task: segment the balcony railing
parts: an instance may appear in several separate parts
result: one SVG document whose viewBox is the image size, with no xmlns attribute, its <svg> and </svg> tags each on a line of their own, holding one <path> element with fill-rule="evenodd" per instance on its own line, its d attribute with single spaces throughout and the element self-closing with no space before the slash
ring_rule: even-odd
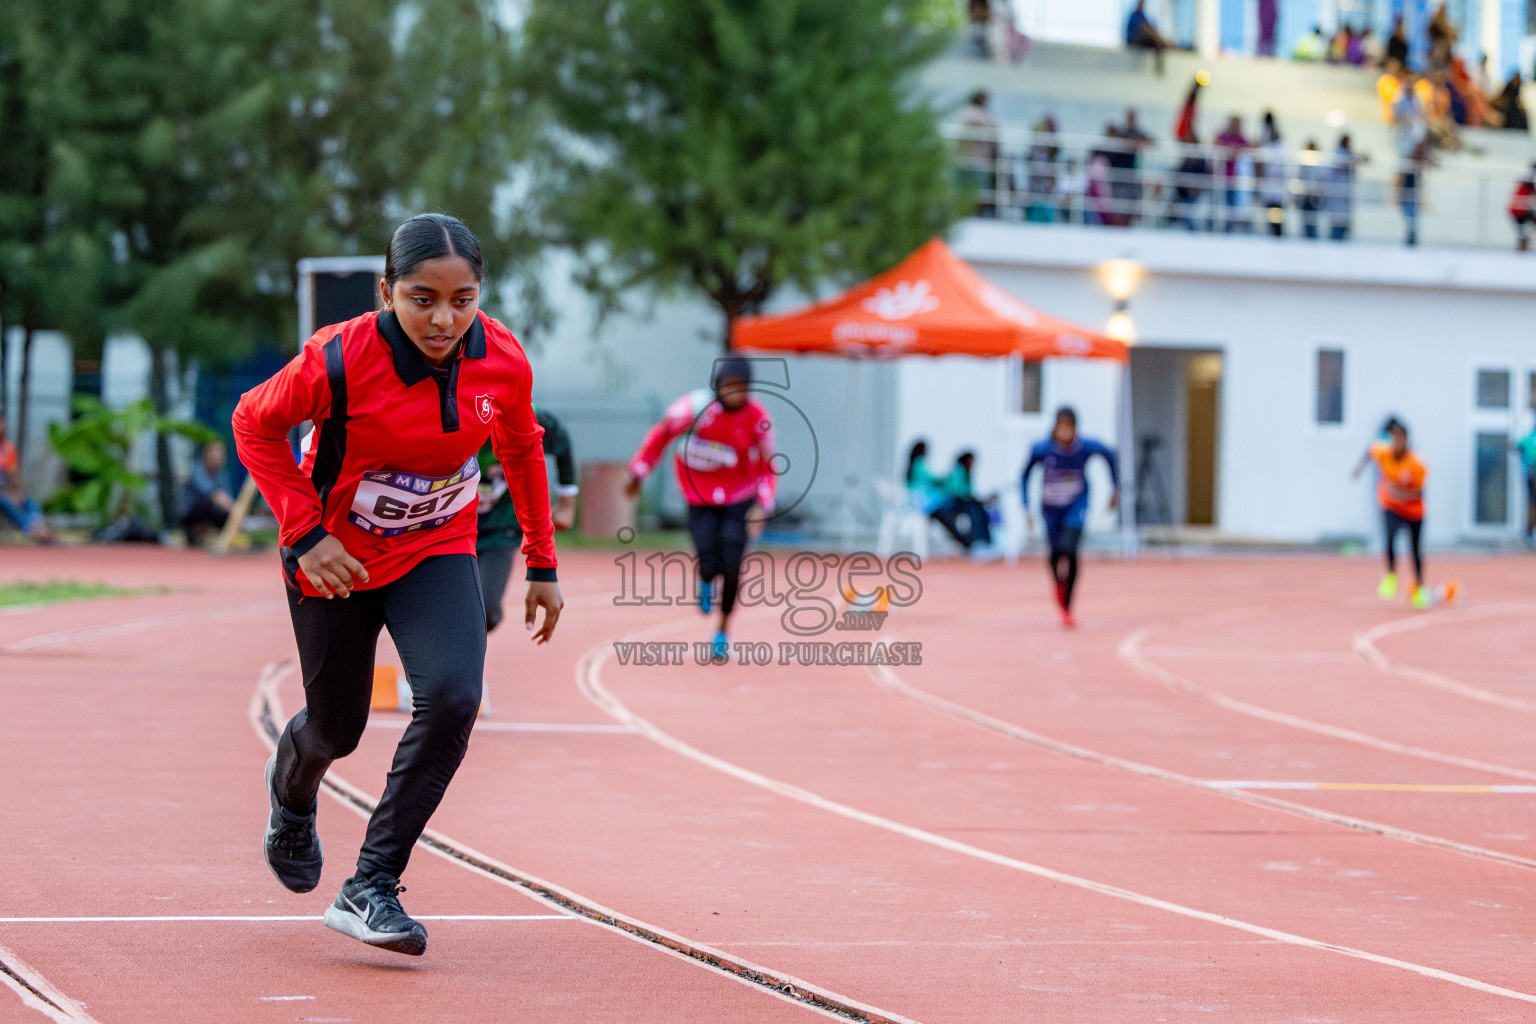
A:
<svg viewBox="0 0 1536 1024">
<path fill-rule="evenodd" d="M 1284 236 L 1404 244 L 1408 235 L 1407 201 L 1415 204 L 1416 240 L 1420 245 L 1516 248 L 1516 229 L 1507 209 L 1516 183 L 1529 172 L 1524 166 L 1490 162 L 1471 167 L 1460 157 L 1451 166 L 1403 160 L 1396 152 L 1340 154 L 1332 150 L 1237 149 L 1214 144 L 1194 145 L 951 124 L 944 131 L 953 144 L 956 172 L 975 194 L 974 215 L 1012 221 L 1226 233 L 1270 234 L 1277 223 Z"/>
</svg>

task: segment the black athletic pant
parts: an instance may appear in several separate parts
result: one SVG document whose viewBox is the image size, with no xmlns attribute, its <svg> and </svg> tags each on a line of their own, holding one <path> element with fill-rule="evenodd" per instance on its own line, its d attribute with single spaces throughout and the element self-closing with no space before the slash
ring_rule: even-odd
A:
<svg viewBox="0 0 1536 1024">
<path fill-rule="evenodd" d="M 413 693 L 413 714 L 396 751 L 383 796 L 368 825 L 356 872 L 363 878 L 381 872 L 400 877 L 412 850 L 463 758 L 480 705 L 486 640 L 485 617 L 475 557 L 458 554 L 427 558 L 398 580 L 373 590 L 354 591 L 349 598 L 304 597 L 289 589 L 289 604 L 303 672 L 306 706 L 289 722 L 279 741 L 274 783 L 281 804 L 298 813 L 313 812 L 322 778 L 332 762 L 354 751 L 369 718 L 376 644 L 381 627 L 389 627 Z"/>
<path fill-rule="evenodd" d="M 1416 585 L 1422 585 L 1423 579 L 1421 541 L 1422 520 L 1407 519 L 1392 511 L 1384 509 L 1383 513 L 1386 536 L 1385 558 L 1388 573 L 1396 573 L 1395 540 L 1398 530 L 1406 528 L 1409 538 L 1409 545 L 1414 567 Z"/>
<path fill-rule="evenodd" d="M 494 630 L 504 618 L 503 600 L 514 567 L 517 550 L 511 547 L 495 547 L 478 551 L 477 558 L 486 612 L 486 632 Z"/>
<path fill-rule="evenodd" d="M 754 502 L 750 500 L 723 506 L 689 505 L 688 526 L 697 554 L 700 583 L 708 583 L 719 577 L 723 579 L 719 600 L 719 609 L 727 617 L 734 609 L 740 578 L 740 570 L 748 539 L 746 517 Z"/>
<path fill-rule="evenodd" d="M 953 498 L 932 513 L 930 517 L 937 521 L 964 547 L 968 550 L 977 543 L 990 544 L 990 521 L 986 506 L 974 498 Z M 966 529 L 960 529 L 959 521 L 962 514 L 966 521 Z"/>
</svg>

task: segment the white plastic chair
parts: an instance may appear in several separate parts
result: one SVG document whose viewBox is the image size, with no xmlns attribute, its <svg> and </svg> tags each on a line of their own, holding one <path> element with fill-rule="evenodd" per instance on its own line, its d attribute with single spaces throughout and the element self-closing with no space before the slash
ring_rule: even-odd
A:
<svg viewBox="0 0 1536 1024">
<path fill-rule="evenodd" d="M 880 523 L 877 552 L 884 559 L 899 550 L 911 551 L 921 559 L 927 559 L 929 551 L 928 535 L 929 523 L 927 515 L 917 508 L 909 491 L 887 479 L 878 476 L 873 478 L 874 487 L 884 506 Z"/>
</svg>

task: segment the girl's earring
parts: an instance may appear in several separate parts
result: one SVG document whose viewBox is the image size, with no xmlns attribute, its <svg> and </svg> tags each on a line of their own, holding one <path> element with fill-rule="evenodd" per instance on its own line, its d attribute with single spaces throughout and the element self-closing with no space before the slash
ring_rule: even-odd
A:
<svg viewBox="0 0 1536 1024">
<path fill-rule="evenodd" d="M 387 303 L 383 308 L 383 312 L 393 312 L 393 307 L 391 303 Z"/>
</svg>

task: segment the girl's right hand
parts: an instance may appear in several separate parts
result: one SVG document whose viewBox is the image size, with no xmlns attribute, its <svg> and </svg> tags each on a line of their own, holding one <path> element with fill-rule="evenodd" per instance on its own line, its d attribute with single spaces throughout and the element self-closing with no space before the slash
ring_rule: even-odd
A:
<svg viewBox="0 0 1536 1024">
<path fill-rule="evenodd" d="M 329 599 L 335 596 L 346 598 L 357 584 L 367 582 L 369 578 L 367 571 L 362 564 L 347 552 L 342 542 L 332 535 L 328 535 L 298 559 L 299 568 L 321 596 Z"/>
</svg>

